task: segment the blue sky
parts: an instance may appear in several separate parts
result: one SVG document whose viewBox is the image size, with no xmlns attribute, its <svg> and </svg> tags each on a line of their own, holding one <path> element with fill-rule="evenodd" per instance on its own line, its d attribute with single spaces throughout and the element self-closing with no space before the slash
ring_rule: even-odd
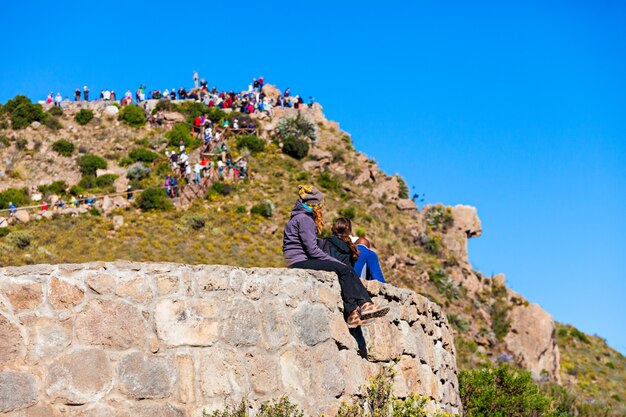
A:
<svg viewBox="0 0 626 417">
<path fill-rule="evenodd" d="M 505 272 L 509 286 L 548 310 L 558 320 L 605 337 L 611 345 L 626 354 L 626 275 L 623 264 L 626 246 L 626 6 L 619 1 L 479 2 L 244 2 L 196 3 L 182 0 L 175 2 L 11 2 L 3 6 L 4 22 L 0 30 L 3 58 L 0 67 L 0 102 L 22 92 L 34 99 L 44 99 L 49 90 L 71 96 L 75 88 L 87 84 L 95 92 L 107 87 L 120 93 L 144 83 L 151 89 L 190 86 L 193 69 L 219 88 L 245 88 L 252 77 L 263 75 L 268 82 L 320 101 L 327 115 L 352 134 L 356 147 L 376 159 L 388 173 L 401 173 L 415 192 L 426 193 L 426 203 L 467 204 L 476 206 L 483 223 L 484 235 L 470 243 L 470 260 L 485 274 Z"/>
</svg>

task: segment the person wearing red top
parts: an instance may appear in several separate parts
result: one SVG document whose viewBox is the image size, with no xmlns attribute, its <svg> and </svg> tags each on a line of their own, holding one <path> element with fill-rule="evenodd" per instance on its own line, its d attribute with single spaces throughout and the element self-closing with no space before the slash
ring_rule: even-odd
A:
<svg viewBox="0 0 626 417">
<path fill-rule="evenodd" d="M 48 209 L 48 205 L 46 200 L 43 200 L 41 207 L 42 212 L 43 211 L 47 211 Z"/>
</svg>

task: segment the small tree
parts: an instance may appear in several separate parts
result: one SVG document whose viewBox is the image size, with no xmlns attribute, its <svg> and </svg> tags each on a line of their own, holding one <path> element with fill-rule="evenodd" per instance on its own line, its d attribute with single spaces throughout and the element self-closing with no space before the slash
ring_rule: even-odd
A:
<svg viewBox="0 0 626 417">
<path fill-rule="evenodd" d="M 69 141 L 64 139 L 61 139 L 53 143 L 52 149 L 59 154 L 63 156 L 71 156 L 74 151 L 75 148 L 73 143 Z"/>
<path fill-rule="evenodd" d="M 190 135 L 190 129 L 186 124 L 182 123 L 177 123 L 174 128 L 167 132 L 165 136 L 168 140 L 169 146 L 179 146 L 180 140 L 187 148 L 191 143 L 192 139 Z"/>
<path fill-rule="evenodd" d="M 237 142 L 237 148 L 241 150 L 245 148 L 249 150 L 252 154 L 264 151 L 265 141 L 259 138 L 255 135 L 242 135 L 237 137 L 236 144 Z"/>
<path fill-rule="evenodd" d="M 144 111 L 141 107 L 131 104 L 123 107 L 119 114 L 119 119 L 125 123 L 133 127 L 141 127 L 145 125 L 146 121 L 146 117 Z"/>
<path fill-rule="evenodd" d="M 294 158 L 299 160 L 303 158 L 308 154 L 309 148 L 309 143 L 305 140 L 299 138 L 295 136 L 289 136 L 283 139 L 283 145 L 282 152 Z"/>
<path fill-rule="evenodd" d="M 137 200 L 138 205 L 142 211 L 163 211 L 168 210 L 172 208 L 172 204 L 167 195 L 164 189 L 158 188 L 148 188 L 141 193 Z"/>
<path fill-rule="evenodd" d="M 77 162 L 80 168 L 81 173 L 85 176 L 95 176 L 98 169 L 107 169 L 107 164 L 106 160 L 96 155 L 91 154 L 87 154 L 78 158 Z"/>
<path fill-rule="evenodd" d="M 75 120 L 78 124 L 82 125 L 86 125 L 87 124 L 92 120 L 94 116 L 92 111 L 88 109 L 81 109 L 75 116 Z"/>
</svg>

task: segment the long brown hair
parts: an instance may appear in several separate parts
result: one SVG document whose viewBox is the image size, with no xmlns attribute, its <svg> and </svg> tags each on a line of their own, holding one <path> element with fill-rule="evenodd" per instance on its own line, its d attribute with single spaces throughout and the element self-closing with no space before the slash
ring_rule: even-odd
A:
<svg viewBox="0 0 626 417">
<path fill-rule="evenodd" d="M 332 229 L 332 233 L 343 241 L 349 246 L 353 260 L 356 261 L 360 254 L 358 249 L 352 241 L 350 235 L 351 231 L 351 223 L 350 219 L 343 217 L 337 219 L 333 222 Z"/>
<path fill-rule="evenodd" d="M 324 228 L 324 225 L 322 211 L 321 207 L 314 207 L 313 210 L 313 215 L 314 221 L 316 225 L 318 235 L 319 234 L 320 234 Z"/>
</svg>

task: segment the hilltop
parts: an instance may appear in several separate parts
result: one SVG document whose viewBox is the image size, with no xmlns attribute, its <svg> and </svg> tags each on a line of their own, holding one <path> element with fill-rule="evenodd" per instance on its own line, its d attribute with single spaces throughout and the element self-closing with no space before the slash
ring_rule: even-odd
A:
<svg viewBox="0 0 626 417">
<path fill-rule="evenodd" d="M 459 368 L 468 369 L 499 361 L 508 361 L 531 370 L 537 380 L 557 382 L 599 403 L 598 408 L 612 407 L 614 415 L 623 415 L 626 395 L 623 382 L 626 374 L 624 357 L 604 344 L 568 326 L 556 325 L 548 313 L 506 287 L 504 275 L 488 277 L 473 269 L 467 254 L 467 239 L 480 236 L 482 229 L 475 207 L 432 205 L 418 210 L 402 177 L 383 172 L 374 160 L 354 149 L 350 136 L 324 116 L 319 104 L 310 109 L 275 108 L 272 116 L 200 109 L 215 117 L 216 125 L 227 119 L 232 124 L 235 118 L 253 121 L 265 146 L 255 152 L 238 144 L 238 136 L 230 136 L 227 142 L 233 157 L 248 156 L 250 175 L 246 180 L 216 182 L 199 198 L 163 211 L 144 211 L 123 201 L 105 207 L 103 200 L 88 208 L 45 216 L 32 211 L 32 221 L 10 225 L 0 241 L 0 265 L 14 265 L 125 260 L 181 262 L 191 264 L 223 264 L 246 267 L 284 267 L 281 250 L 282 231 L 294 202 L 298 183 L 315 183 L 326 194 L 326 224 L 339 215 L 354 219 L 356 235 L 366 235 L 374 241 L 388 280 L 395 285 L 413 289 L 441 306 L 453 328 Z M 13 129 L 9 114 L 4 110 L 0 124 L 2 190 L 7 198 L 21 195 L 25 206 L 36 192 L 50 199 L 57 197 L 69 200 L 71 194 L 99 195 L 124 191 L 130 183 L 135 190 L 162 186 L 164 175 L 171 172 L 164 151 L 176 149 L 178 143 L 167 128 L 146 126 L 132 127 L 102 103 L 67 105 L 61 113 L 50 109 L 22 129 Z M 299 160 L 285 152 L 285 138 L 276 133 L 282 120 L 297 120 L 310 129 L 305 155 Z M 197 113 L 196 105 L 163 103 L 184 132 Z M 84 181 L 80 157 L 97 155 L 107 162 L 98 174 L 102 181 Z M 138 179 L 128 178 L 128 158 L 151 169 L 148 174 Z M 83 126 L 75 118 L 81 110 L 89 108 L 94 117 Z M 192 155 L 198 158 L 200 141 L 184 136 Z M 62 140 L 73 145 L 67 156 L 53 149 Z M 130 156 L 134 152 L 149 156 L 138 159 Z"/>
</svg>

